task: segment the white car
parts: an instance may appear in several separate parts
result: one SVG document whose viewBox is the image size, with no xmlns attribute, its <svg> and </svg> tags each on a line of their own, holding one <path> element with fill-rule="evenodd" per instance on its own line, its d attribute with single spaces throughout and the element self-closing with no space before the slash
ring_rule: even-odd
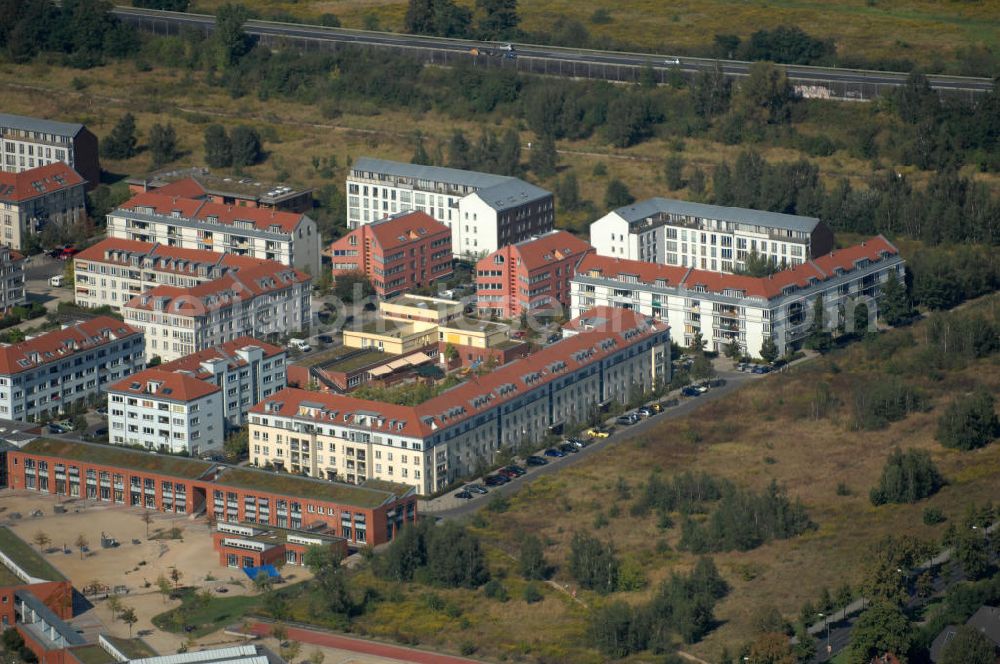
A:
<svg viewBox="0 0 1000 664">
<path fill-rule="evenodd" d="M 664 64 L 669 65 L 680 65 L 681 63 L 682 62 L 678 58 L 674 57 L 676 58 L 667 58 L 664 60 Z"/>
<path fill-rule="evenodd" d="M 309 343 L 303 339 L 291 339 L 288 343 L 288 347 L 294 349 L 298 350 L 304 353 L 309 353 L 312 349 Z"/>
</svg>

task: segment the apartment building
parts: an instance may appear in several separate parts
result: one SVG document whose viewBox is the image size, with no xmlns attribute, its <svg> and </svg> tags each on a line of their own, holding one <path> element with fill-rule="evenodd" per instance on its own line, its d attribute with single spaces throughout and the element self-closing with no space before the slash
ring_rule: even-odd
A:
<svg viewBox="0 0 1000 664">
<path fill-rule="evenodd" d="M 220 204 L 270 209 L 291 212 L 307 212 L 313 209 L 313 190 L 295 188 L 280 184 L 264 184 L 248 177 L 225 176 L 211 173 L 208 168 L 193 167 L 167 170 L 140 177 L 126 178 L 131 193 L 136 194 L 154 190 L 161 194 L 207 200 Z"/>
<path fill-rule="evenodd" d="M 540 441 L 550 427 L 587 420 L 598 407 L 616 400 L 624 402 L 637 391 L 649 391 L 657 381 L 669 381 L 669 326 L 636 312 L 600 308 L 586 313 L 589 327 L 530 356 L 471 379 L 413 407 L 288 388 L 257 404 L 250 412 L 250 453 L 254 465 L 279 467 L 291 473 L 355 483 L 377 478 L 406 484 L 427 495 L 473 472 L 480 460 L 491 461 L 502 447 L 512 448 L 524 441 Z"/>
<path fill-rule="evenodd" d="M 97 397 L 110 384 L 145 368 L 144 339 L 142 331 L 109 316 L 100 316 L 95 318 L 65 326 L 61 329 L 46 333 L 20 343 L 0 346 L 0 417 L 20 421 L 36 421 L 43 415 L 54 415 L 66 411 L 71 405 Z"/>
<path fill-rule="evenodd" d="M 346 181 L 348 227 L 352 229 L 404 211 L 424 212 L 451 229 L 452 250 L 455 257 L 478 258 L 509 244 L 513 244 L 551 230 L 554 224 L 554 204 L 552 193 L 517 178 L 441 167 L 419 165 L 362 157 L 353 162 Z"/>
<path fill-rule="evenodd" d="M 250 407 L 273 393 L 286 388 L 287 374 L 287 350 L 249 337 L 245 336 L 182 357 L 178 359 L 161 365 L 162 370 L 189 377 L 220 388 L 223 421 L 226 427 L 237 427 L 245 423 L 246 414 Z"/>
<path fill-rule="evenodd" d="M 95 135 L 80 123 L 68 123 L 30 117 L 0 113 L 0 143 L 3 155 L 1 170 L 15 173 L 58 162 L 62 162 L 81 175 L 87 184 L 87 189 L 92 189 L 100 183 L 100 168 L 98 154 L 98 141 Z"/>
<path fill-rule="evenodd" d="M 534 310 L 564 310 L 570 306 L 569 283 L 580 260 L 594 249 L 590 244 L 565 231 L 555 230 L 532 239 L 503 247 L 478 261 L 476 267 L 477 308 L 480 316 L 513 319 Z"/>
<path fill-rule="evenodd" d="M 598 255 L 733 274 L 745 267 L 747 258 L 754 253 L 779 265 L 794 266 L 833 250 L 833 234 L 825 224 L 816 218 L 739 208 L 726 207 L 661 198 L 652 198 L 616 209 L 590 225 L 590 240 Z"/>
<path fill-rule="evenodd" d="M 454 300 L 409 294 L 405 294 L 392 299 L 379 302 L 379 314 L 381 318 L 403 322 L 409 322 L 418 321 L 444 325 L 450 321 L 463 316 L 464 308 L 463 304 Z"/>
<path fill-rule="evenodd" d="M 708 350 L 722 351 L 735 340 L 747 356 L 758 357 L 764 340 L 771 337 L 782 355 L 799 346 L 808 333 L 816 299 L 822 297 L 825 321 L 833 328 L 840 324 L 853 325 L 855 309 L 864 306 L 869 317 L 875 317 L 882 285 L 887 279 L 904 279 L 904 262 L 897 249 L 881 235 L 856 245 L 832 251 L 822 256 L 763 278 L 721 274 L 716 272 L 594 255 L 586 256 L 572 282 L 572 312 L 576 314 L 595 306 L 613 306 L 631 309 L 669 323 L 676 342 L 686 346 L 700 332 Z"/>
<path fill-rule="evenodd" d="M 0 245 L 0 311 L 5 311 L 13 307 L 26 303 L 24 272 L 25 257 L 17 252 L 4 245 Z"/>
<path fill-rule="evenodd" d="M 225 435 L 223 420 L 223 397 L 221 387 L 186 374 L 155 367 L 137 373 L 108 387 L 109 442 L 118 445 L 140 445 L 150 450 L 169 453 L 182 453 L 194 456 L 221 451 Z"/>
<path fill-rule="evenodd" d="M 277 272 L 285 268 L 281 263 L 266 262 L 250 257 L 114 238 L 108 238 L 78 253 L 74 258 L 75 303 L 81 307 L 94 308 L 105 306 L 118 310 L 132 298 L 161 285 L 182 288 L 189 288 L 230 275 L 237 275 L 241 269 L 254 269 L 265 263 Z"/>
<path fill-rule="evenodd" d="M 122 447 L 40 438 L 10 452 L 11 488 L 154 510 L 181 515 L 197 515 L 207 510 L 217 522 L 258 524 L 298 530 L 323 523 L 334 529 L 353 547 L 376 546 L 392 540 L 406 524 L 416 521 L 417 507 L 413 489 L 405 484 L 372 480 L 357 486 L 176 456 L 158 455 Z"/>
<path fill-rule="evenodd" d="M 320 274 L 320 235 L 313 220 L 305 214 L 235 205 L 229 205 L 189 197 L 173 196 L 154 191 L 138 194 L 107 215 L 107 237 L 246 256 L 278 262 L 315 274 Z"/>
<path fill-rule="evenodd" d="M 48 224 L 70 226 L 82 220 L 86 215 L 84 179 L 63 162 L 58 161 L 50 164 L 16 172 L 0 172 L 0 216 L 2 220 L 3 235 L 0 243 L 14 249 L 24 249 L 29 235 L 37 234 Z"/>
<path fill-rule="evenodd" d="M 343 274 L 359 271 L 365 273 L 380 298 L 388 298 L 418 288 L 426 287 L 436 281 L 450 278 L 452 274 L 451 229 L 422 212 L 403 212 L 359 226 L 331 245 L 332 271 L 334 279 Z"/>
<path fill-rule="evenodd" d="M 127 322 L 146 334 L 146 353 L 151 357 L 158 356 L 166 362 L 246 336 L 258 338 L 274 338 L 307 329 L 310 323 L 311 278 L 305 273 L 283 265 L 267 261 L 189 288 L 161 285 L 133 298 L 123 305 L 122 314 Z"/>
</svg>

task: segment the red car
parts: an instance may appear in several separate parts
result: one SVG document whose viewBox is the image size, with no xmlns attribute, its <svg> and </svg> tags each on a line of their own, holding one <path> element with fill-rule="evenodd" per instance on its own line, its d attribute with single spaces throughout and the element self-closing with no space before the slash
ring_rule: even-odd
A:
<svg viewBox="0 0 1000 664">
<path fill-rule="evenodd" d="M 70 258 L 79 253 L 79 250 L 73 247 L 66 247 L 60 252 L 59 259 L 62 260 L 66 260 Z"/>
</svg>

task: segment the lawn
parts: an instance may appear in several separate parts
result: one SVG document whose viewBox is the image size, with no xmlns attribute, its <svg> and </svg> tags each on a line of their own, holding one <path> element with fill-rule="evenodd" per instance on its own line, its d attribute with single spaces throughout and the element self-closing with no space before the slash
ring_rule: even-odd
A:
<svg viewBox="0 0 1000 664">
<path fill-rule="evenodd" d="M 667 4 L 656 0 L 633 0 L 622 4 L 599 0 L 521 0 L 518 4 L 522 29 L 534 33 L 548 33 L 557 19 L 564 16 L 580 20 L 592 35 L 666 53 L 700 51 L 711 45 L 716 34 L 736 34 L 745 39 L 758 30 L 796 24 L 815 37 L 833 40 L 841 57 L 860 56 L 871 58 L 909 59 L 926 65 L 954 57 L 958 50 L 977 43 L 994 49 L 1000 44 L 1000 4 L 995 0 L 976 2 L 939 2 L 932 0 L 767 0 L 673 0 Z M 382 29 L 401 31 L 408 0 L 244 0 L 244 4 L 263 13 L 282 12 L 305 19 L 314 19 L 323 13 L 336 13 L 345 27 L 362 28 L 367 14 L 376 16 Z M 224 0 L 194 0 L 192 11 L 212 13 Z M 611 22 L 595 24 L 590 19 L 599 8 L 608 11 Z M 473 0 L 458 0 L 458 4 L 474 7 Z"/>
<path fill-rule="evenodd" d="M 169 632 L 182 633 L 186 631 L 186 627 L 195 627 L 189 634 L 195 638 L 203 636 L 242 620 L 245 615 L 252 613 L 260 607 L 261 597 L 253 595 L 240 595 L 225 597 L 213 596 L 206 601 L 200 597 L 196 588 L 186 588 L 180 591 L 182 605 L 153 617 L 153 623 L 159 628 Z"/>
</svg>

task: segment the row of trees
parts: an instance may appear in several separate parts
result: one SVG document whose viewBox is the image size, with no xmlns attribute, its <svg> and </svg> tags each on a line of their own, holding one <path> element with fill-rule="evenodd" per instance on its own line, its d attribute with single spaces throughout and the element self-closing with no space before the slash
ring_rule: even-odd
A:
<svg viewBox="0 0 1000 664">
<path fill-rule="evenodd" d="M 414 580 L 446 587 L 477 587 L 488 581 L 490 576 L 478 538 L 463 527 L 451 521 L 439 528 L 429 519 L 404 528 L 381 557 L 376 560 L 374 567 L 377 574 L 383 578 L 399 581 L 410 581 Z"/>
<path fill-rule="evenodd" d="M 473 11 L 465 6 L 456 4 L 453 0 L 410 0 L 407 9 L 404 21 L 404 30 L 409 33 L 463 38 L 474 38 L 488 40 L 508 40 L 516 38 L 519 34 L 520 17 L 517 12 L 517 0 L 476 0 L 475 25 Z"/>
<path fill-rule="evenodd" d="M 101 141 L 100 148 L 101 156 L 108 159 L 124 160 L 134 158 L 139 152 L 138 134 L 134 116 L 130 113 L 126 113 L 118 122 L 109 134 Z M 151 154 L 153 166 L 158 167 L 171 162 L 178 158 L 180 153 L 176 131 L 171 123 L 164 125 L 157 123 L 150 128 L 147 140 L 147 148 Z"/>
</svg>

